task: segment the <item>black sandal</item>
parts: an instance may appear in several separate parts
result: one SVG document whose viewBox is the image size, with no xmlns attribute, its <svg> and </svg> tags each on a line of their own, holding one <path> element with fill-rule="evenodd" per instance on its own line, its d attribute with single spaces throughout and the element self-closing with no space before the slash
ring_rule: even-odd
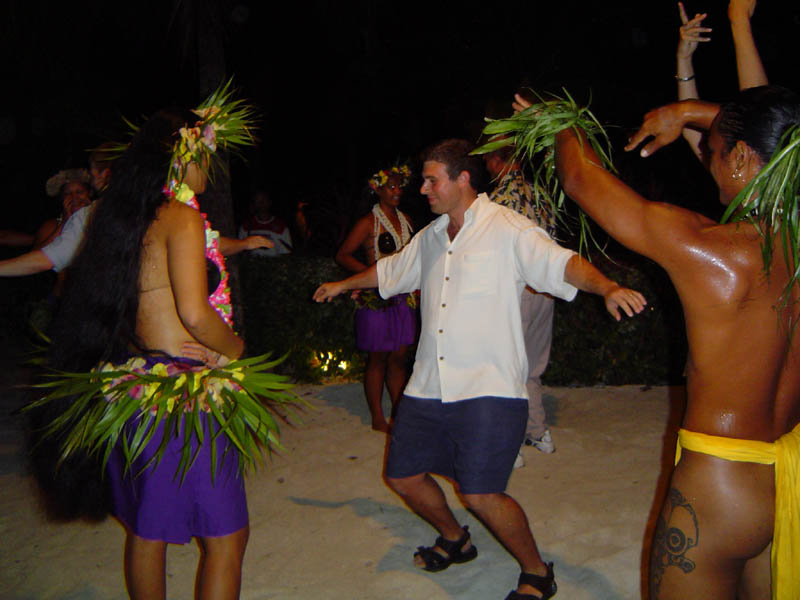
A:
<svg viewBox="0 0 800 600">
<path fill-rule="evenodd" d="M 528 573 L 521 573 L 518 580 L 518 585 L 528 585 L 533 587 L 542 594 L 540 598 L 531 594 L 522 594 L 516 591 L 511 591 L 505 600 L 546 600 L 554 596 L 557 590 L 557 586 L 554 578 L 553 563 L 551 562 L 546 564 L 547 572 L 546 576 L 540 576 Z"/>
<path fill-rule="evenodd" d="M 447 540 L 440 536 L 436 539 L 435 544 L 448 555 L 444 556 L 431 547 L 418 547 L 417 551 L 414 556 L 420 556 L 425 564 L 421 568 L 430 572 L 438 572 L 445 569 L 454 563 L 465 563 L 472 560 L 477 557 L 477 549 L 473 544 L 467 551 L 462 551 L 463 546 L 470 540 L 470 536 L 468 532 L 468 526 L 463 526 L 464 533 L 459 540 L 453 541 Z"/>
</svg>

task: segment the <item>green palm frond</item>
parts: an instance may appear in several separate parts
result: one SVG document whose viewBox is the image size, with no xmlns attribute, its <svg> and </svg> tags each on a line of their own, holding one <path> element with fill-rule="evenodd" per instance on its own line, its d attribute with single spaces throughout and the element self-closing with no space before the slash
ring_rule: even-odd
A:
<svg viewBox="0 0 800 600">
<path fill-rule="evenodd" d="M 762 237 L 761 247 L 764 270 L 769 275 L 777 238 L 780 244 L 790 278 L 783 291 L 780 303 L 781 310 L 787 306 L 791 297 L 790 292 L 800 278 L 800 125 L 795 125 L 784 133 L 776 151 L 760 171 L 730 203 L 720 222 L 750 221 Z"/>
<path fill-rule="evenodd" d="M 606 132 L 587 106 L 580 107 L 565 89 L 563 98 L 556 95 L 544 96 L 531 90 L 539 101 L 524 110 L 504 119 L 488 119 L 482 134 L 490 137 L 488 142 L 474 150 L 471 154 L 484 154 L 512 145 L 514 160 L 529 162 L 533 174 L 534 200 L 537 209 L 553 215 L 557 221 L 571 228 L 572 224 L 565 210 L 565 195 L 557 179 L 553 149 L 556 135 L 569 127 L 581 131 L 608 170 L 616 172 L 611 159 L 611 148 Z M 582 253 L 588 249 L 589 243 L 600 248 L 590 230 L 588 217 L 580 210 L 578 214 L 579 232 L 579 249 Z"/>
</svg>

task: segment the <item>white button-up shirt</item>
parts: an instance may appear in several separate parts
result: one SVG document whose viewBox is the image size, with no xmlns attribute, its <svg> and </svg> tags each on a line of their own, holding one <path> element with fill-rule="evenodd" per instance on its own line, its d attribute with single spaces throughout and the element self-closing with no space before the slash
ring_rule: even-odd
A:
<svg viewBox="0 0 800 600">
<path fill-rule="evenodd" d="M 380 295 L 385 298 L 420 289 L 422 328 L 413 372 L 405 391 L 406 395 L 421 398 L 441 398 L 444 403 L 484 396 L 527 398 L 525 383 L 528 370 L 520 317 L 520 296 L 526 284 L 537 290 L 568 300 L 575 298 L 578 289 L 563 280 L 566 264 L 575 253 L 558 245 L 532 221 L 508 208 L 491 202 L 481 193 L 466 212 L 463 225 L 451 242 L 447 233 L 448 215 L 442 215 L 422 230 L 398 253 L 378 261 L 377 268 Z"/>
</svg>

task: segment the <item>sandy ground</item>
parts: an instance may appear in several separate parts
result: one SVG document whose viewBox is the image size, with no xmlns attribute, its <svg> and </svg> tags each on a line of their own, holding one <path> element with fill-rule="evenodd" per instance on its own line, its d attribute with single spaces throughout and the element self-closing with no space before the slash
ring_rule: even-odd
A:
<svg viewBox="0 0 800 600">
<path fill-rule="evenodd" d="M 411 558 L 416 545 L 431 545 L 437 534 L 406 508 L 381 480 L 386 437 L 369 429 L 363 392 L 358 384 L 301 387 L 297 390 L 316 407 L 305 412 L 303 424 L 283 428 L 282 439 L 288 450 L 246 480 L 252 532 L 245 559 L 242 599 L 295 599 L 502 599 L 515 586 L 518 565 L 474 517 L 462 508 L 449 482 L 441 482 L 458 518 L 469 525 L 480 554 L 476 560 L 433 575 L 413 568 Z M 656 498 L 669 468 L 675 425 L 683 403 L 683 388 L 605 387 L 601 388 L 549 388 L 544 399 L 557 451 L 547 456 L 528 446 L 524 451 L 526 466 L 513 472 L 508 490 L 525 509 L 544 558 L 554 561 L 560 598 L 576 600 L 640 599 L 641 576 Z M 37 506 L 31 478 L 25 473 L 18 417 L 9 414 L 19 398 L 8 386 L 14 374 L 5 373 L 0 432 L 0 599 L 125 599 L 122 571 L 123 530 L 117 522 L 56 524 L 46 522 Z M 198 551 L 194 544 L 168 548 L 168 598 L 191 599 Z"/>
</svg>

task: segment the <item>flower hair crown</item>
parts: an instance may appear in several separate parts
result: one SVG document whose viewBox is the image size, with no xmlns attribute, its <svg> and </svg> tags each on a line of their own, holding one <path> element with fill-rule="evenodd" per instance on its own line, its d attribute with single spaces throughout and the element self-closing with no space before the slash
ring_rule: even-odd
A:
<svg viewBox="0 0 800 600">
<path fill-rule="evenodd" d="M 225 167 L 215 154 L 218 149 L 236 152 L 241 148 L 254 145 L 256 139 L 253 131 L 255 127 L 255 109 L 241 99 L 233 99 L 232 78 L 222 84 L 213 92 L 196 108 L 190 111 L 199 118 L 194 124 L 181 127 L 176 134 L 177 138 L 172 147 L 166 184 L 167 191 L 176 193 L 185 177 L 189 164 L 196 163 L 209 178 L 215 166 Z M 130 143 L 122 143 L 112 147 L 108 145 L 103 151 L 112 159 L 120 156 L 129 148 Z M 127 119 L 123 119 L 131 130 L 132 137 L 141 128 Z"/>
<path fill-rule="evenodd" d="M 253 132 L 255 124 L 255 113 L 254 108 L 241 99 L 232 99 L 235 90 L 231 89 L 232 78 L 215 91 L 192 112 L 200 118 L 193 126 L 184 126 L 177 131 L 179 136 L 173 147 L 167 179 L 167 185 L 171 189 L 183 182 L 189 164 L 195 163 L 210 177 L 212 161 L 218 148 L 230 151 L 236 151 L 240 148 L 253 145 L 256 141 Z M 217 157 L 217 165 L 221 164 Z"/>
<path fill-rule="evenodd" d="M 396 174 L 403 177 L 402 186 L 404 187 L 408 184 L 411 173 L 409 168 L 406 164 L 400 166 L 394 166 L 388 169 L 380 170 L 371 177 L 368 182 L 371 189 L 377 191 L 378 188 L 382 187 L 387 183 L 389 176 Z"/>
</svg>

